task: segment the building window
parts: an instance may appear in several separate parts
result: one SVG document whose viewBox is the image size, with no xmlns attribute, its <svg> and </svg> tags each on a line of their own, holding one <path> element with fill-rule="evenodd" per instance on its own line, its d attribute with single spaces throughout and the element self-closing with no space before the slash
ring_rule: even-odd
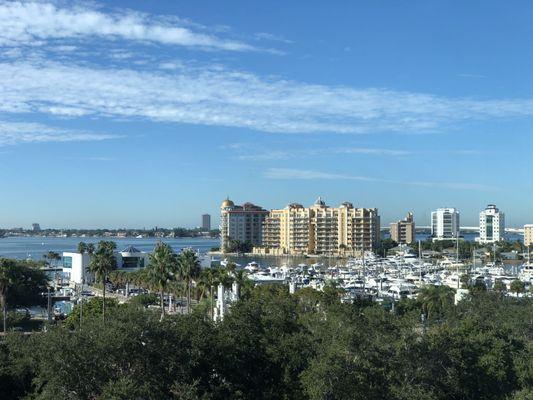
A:
<svg viewBox="0 0 533 400">
<path fill-rule="evenodd" d="M 137 257 L 124 257 L 123 260 L 123 268 L 137 268 L 139 264 L 139 258 Z"/>
<path fill-rule="evenodd" d="M 68 256 L 67 257 L 63 257 L 63 268 L 72 268 L 72 257 Z"/>
</svg>

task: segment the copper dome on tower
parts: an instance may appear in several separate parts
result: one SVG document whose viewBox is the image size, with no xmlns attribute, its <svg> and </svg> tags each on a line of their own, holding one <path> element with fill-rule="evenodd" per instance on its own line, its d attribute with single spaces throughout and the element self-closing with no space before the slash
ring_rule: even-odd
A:
<svg viewBox="0 0 533 400">
<path fill-rule="evenodd" d="M 228 198 L 227 198 L 222 202 L 221 207 L 222 209 L 232 207 L 234 207 L 234 203 Z"/>
</svg>

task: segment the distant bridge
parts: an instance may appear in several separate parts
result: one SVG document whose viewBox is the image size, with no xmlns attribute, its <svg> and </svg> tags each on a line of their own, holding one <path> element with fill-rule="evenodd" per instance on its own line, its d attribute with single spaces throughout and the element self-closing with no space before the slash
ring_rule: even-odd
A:
<svg viewBox="0 0 533 400">
<path fill-rule="evenodd" d="M 461 226 L 460 231 L 463 232 L 472 232 L 474 233 L 479 232 L 479 227 L 478 227 Z M 523 234 L 525 229 L 521 228 L 507 228 L 506 227 L 505 232 Z M 420 226 L 416 225 L 415 227 L 415 231 L 420 232 L 427 232 L 431 231 L 431 227 L 429 226 Z M 391 229 L 388 227 L 382 227 L 381 230 L 384 231 L 388 231 Z"/>
</svg>

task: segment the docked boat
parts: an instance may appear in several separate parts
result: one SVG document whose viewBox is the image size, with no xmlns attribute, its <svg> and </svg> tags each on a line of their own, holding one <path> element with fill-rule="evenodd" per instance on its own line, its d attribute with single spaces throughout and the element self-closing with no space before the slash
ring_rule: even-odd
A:
<svg viewBox="0 0 533 400">
<path fill-rule="evenodd" d="M 533 283 L 533 263 L 529 262 L 522 266 L 522 268 L 518 275 L 519 279 L 532 283 Z"/>
<path fill-rule="evenodd" d="M 223 259 L 225 260 L 220 261 L 220 265 L 225 268 L 226 266 L 227 268 L 228 264 L 232 263 L 232 262 L 227 259 Z M 240 269 L 241 265 L 237 263 L 233 263 L 238 269 L 239 267 Z"/>
<path fill-rule="evenodd" d="M 250 273 L 254 273 L 260 270 L 260 266 L 257 262 L 253 261 L 251 262 L 249 262 L 244 268 L 244 270 L 248 271 Z"/>
</svg>

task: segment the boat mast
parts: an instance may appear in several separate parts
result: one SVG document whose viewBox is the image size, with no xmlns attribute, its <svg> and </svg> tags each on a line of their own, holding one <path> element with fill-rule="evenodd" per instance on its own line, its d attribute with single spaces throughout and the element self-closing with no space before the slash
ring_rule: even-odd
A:
<svg viewBox="0 0 533 400">
<path fill-rule="evenodd" d="M 418 240 L 419 259 L 419 278 L 420 284 L 422 281 L 422 263 L 421 246 L 421 240 Z"/>
<path fill-rule="evenodd" d="M 456 239 L 456 263 L 460 262 L 459 261 L 459 236 L 457 236 Z"/>
<path fill-rule="evenodd" d="M 473 258 L 472 270 L 474 270 L 476 267 L 476 260 L 475 256 L 476 258 L 475 245 L 472 252 Z"/>
<path fill-rule="evenodd" d="M 457 289 L 461 288 L 460 287 L 460 283 L 459 264 L 459 235 L 457 235 L 456 238 L 456 264 L 457 282 Z"/>
</svg>

